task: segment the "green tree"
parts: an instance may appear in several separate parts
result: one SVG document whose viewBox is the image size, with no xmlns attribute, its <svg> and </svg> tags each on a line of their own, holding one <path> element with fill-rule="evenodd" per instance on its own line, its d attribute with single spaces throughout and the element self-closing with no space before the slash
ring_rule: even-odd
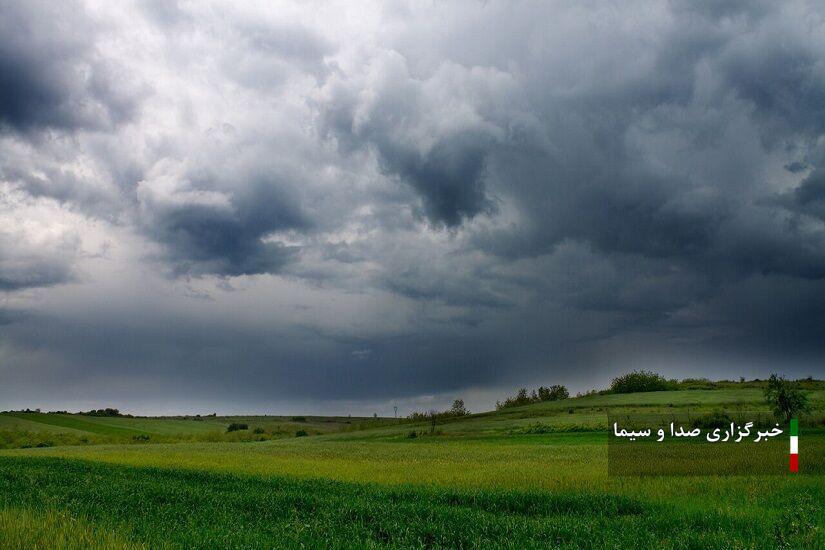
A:
<svg viewBox="0 0 825 550">
<path fill-rule="evenodd" d="M 552 385 L 548 390 L 548 400 L 560 400 L 569 398 L 569 391 L 565 386 L 561 385 Z"/>
<path fill-rule="evenodd" d="M 452 416 L 463 416 L 469 414 L 469 412 L 466 408 L 463 399 L 456 399 L 453 404 L 449 412 Z"/>
<path fill-rule="evenodd" d="M 774 415 L 779 419 L 782 419 L 787 422 L 799 414 L 810 410 L 808 402 L 807 395 L 799 389 L 796 383 L 786 380 L 784 376 L 779 376 L 775 374 L 771 374 L 767 386 L 764 391 L 765 398 L 773 408 Z"/>
</svg>

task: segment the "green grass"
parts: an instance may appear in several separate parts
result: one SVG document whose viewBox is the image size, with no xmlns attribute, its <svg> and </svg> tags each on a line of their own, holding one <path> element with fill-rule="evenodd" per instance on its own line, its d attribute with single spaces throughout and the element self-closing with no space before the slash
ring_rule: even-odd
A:
<svg viewBox="0 0 825 550">
<path fill-rule="evenodd" d="M 45 427 L 36 437 L 78 437 L 78 433 L 56 434 L 53 429 L 84 430 L 89 445 L 0 450 L 0 529 L 16 533 L 7 547 L 37 546 L 26 542 L 41 523 L 75 547 L 141 545 L 156 547 L 166 543 L 180 547 L 268 547 L 435 546 L 731 548 L 825 547 L 825 475 L 608 477 L 606 415 L 639 413 L 700 415 L 713 410 L 768 412 L 759 388 L 723 389 L 626 395 L 600 395 L 532 405 L 452 420 L 435 426 L 387 420 L 308 417 L 302 422 L 289 417 L 212 417 L 199 421 L 188 419 L 107 418 L 32 414 L 0 415 L 0 420 L 28 429 L 33 422 Z M 802 429 L 800 454 L 803 464 L 825 461 L 825 431 L 813 423 Z M 135 432 L 151 434 L 153 445 L 120 444 Z M 821 417 L 825 394 L 813 389 L 814 419 Z M 249 423 L 249 431 L 225 433 L 230 421 Z M 267 431 L 267 441 L 250 441 L 255 426 Z M 294 438 L 296 429 L 304 429 L 314 436 Z"/>
<path fill-rule="evenodd" d="M 6 413 L 6 415 L 19 419 L 41 424 L 57 429 L 64 429 L 92 434 L 119 436 L 131 436 L 146 433 L 144 427 L 131 425 L 121 422 L 107 422 L 108 418 L 91 417 L 75 415 L 28 413 Z M 148 421 L 150 425 L 159 423 Z M 133 420 L 131 419 L 111 419 L 115 420 Z"/>
<path fill-rule="evenodd" d="M 81 435 L 88 434 L 88 432 L 70 427 L 40 422 L 38 418 L 45 415 L 39 415 L 24 413 L 2 413 L 0 416 L 0 430 L 7 431 L 18 431 L 52 433 L 72 433 Z"/>
<path fill-rule="evenodd" d="M 71 414 L 50 414 L 31 412 L 0 412 L 0 449 L 45 446 L 82 445 L 121 443 L 161 443 L 193 441 L 254 441 L 290 437 L 294 437 L 299 429 L 311 435 L 327 434 L 362 429 L 377 425 L 392 425 L 395 421 L 387 419 L 346 418 L 342 417 L 308 417 L 304 418 L 260 416 L 224 417 L 180 417 L 158 418 L 134 417 L 102 417 Z M 247 423 L 250 429 L 227 433 L 227 426 L 233 422 Z"/>
<path fill-rule="evenodd" d="M 122 536 L 92 525 L 64 511 L 35 511 L 28 509 L 7 508 L 0 510 L 0 548 L 19 549 L 29 549 L 46 548 L 60 550 L 103 549 L 132 549 L 145 548 L 145 546 L 126 541 Z"/>
<path fill-rule="evenodd" d="M 5 506 L 47 512 L 56 508 L 99 527 L 103 532 L 120 534 L 130 541 L 154 546 L 166 543 L 183 547 L 258 547 L 283 546 L 336 547 L 388 545 L 410 547 L 434 546 L 453 547 L 501 546 L 517 548 L 554 546 L 569 547 L 679 547 L 714 548 L 747 547 L 772 548 L 783 542 L 794 544 L 821 544 L 820 533 L 807 526 L 799 532 L 787 531 L 783 508 L 759 511 L 759 516 L 740 509 L 720 509 L 676 506 L 608 491 L 538 491 L 458 489 L 440 487 L 400 486 L 272 477 L 264 478 L 170 469 L 124 467 L 98 463 L 52 459 L 8 458 L 0 461 L 0 502 Z M 772 492 L 775 504 L 798 510 L 815 498 L 811 487 L 788 486 L 785 490 Z"/>
</svg>

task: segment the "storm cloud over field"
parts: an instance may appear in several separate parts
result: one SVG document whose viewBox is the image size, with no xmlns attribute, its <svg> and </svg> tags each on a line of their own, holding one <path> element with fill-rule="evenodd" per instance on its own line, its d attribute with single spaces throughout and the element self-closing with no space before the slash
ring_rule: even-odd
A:
<svg viewBox="0 0 825 550">
<path fill-rule="evenodd" d="M 669 376 L 825 375 L 825 10 L 815 2 L 415 2 L 386 3 L 22 2 L 0 2 L 0 407 L 113 405 L 145 412 L 216 408 L 221 410 L 381 412 L 440 404 L 457 395 L 481 409 L 518 385 L 561 383 L 583 390 L 629 368 L 653 368 Z"/>
</svg>

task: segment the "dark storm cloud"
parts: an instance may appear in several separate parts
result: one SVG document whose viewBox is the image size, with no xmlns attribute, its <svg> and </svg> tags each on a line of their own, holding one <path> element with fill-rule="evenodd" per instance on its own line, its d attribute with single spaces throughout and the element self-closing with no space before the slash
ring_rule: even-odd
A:
<svg viewBox="0 0 825 550">
<path fill-rule="evenodd" d="M 718 132 L 733 132 L 731 121 L 745 119 L 765 138 L 766 153 L 785 147 L 809 157 L 813 151 L 801 140 L 821 135 L 822 92 L 821 52 L 813 41 L 797 38 L 782 42 L 775 39 L 789 30 L 785 20 L 772 26 L 764 9 L 750 14 L 766 16 L 760 20 L 740 20 L 741 33 L 731 31 L 717 19 L 735 14 L 734 4 L 709 19 L 685 20 L 686 26 L 661 39 L 646 70 L 590 90 L 585 82 L 580 97 L 544 95 L 535 111 L 548 113 L 547 137 L 553 144 L 552 151 L 511 152 L 492 161 L 491 172 L 519 205 L 524 218 L 519 226 L 494 233 L 479 233 L 477 242 L 486 249 L 508 257 L 546 253 L 566 239 L 581 241 L 606 254 L 627 254 L 672 261 L 676 267 L 709 277 L 769 272 L 821 278 L 823 227 L 796 227 L 781 210 L 755 207 L 770 196 L 764 181 L 749 181 L 749 159 L 731 159 L 729 166 L 720 165 L 716 173 L 709 173 L 700 165 L 672 171 L 644 147 L 657 150 L 656 138 L 679 139 L 685 144 L 681 155 L 686 162 L 705 163 L 719 140 Z M 728 140 L 746 138 L 738 129 Z M 558 134 L 553 125 L 564 129 Z"/>
<path fill-rule="evenodd" d="M 87 385 L 111 399 L 126 399 L 138 386 L 123 386 L 118 383 L 138 372 L 144 381 L 165 381 L 169 392 L 150 383 L 152 394 L 170 399 L 181 396 L 177 388 L 184 384 L 188 389 L 188 397 L 204 399 L 225 398 L 263 400 L 275 403 L 297 397 L 319 399 L 341 398 L 341 388 L 351 399 L 380 399 L 390 394 L 418 394 L 431 391 L 434 386 L 449 390 L 457 389 L 464 379 L 493 380 L 502 358 L 496 345 L 480 338 L 431 333 L 369 340 L 338 336 L 309 328 L 295 327 L 285 331 L 263 327 L 241 330 L 216 318 L 187 323 L 173 317 L 137 314 L 124 323 L 113 324 L 100 319 L 76 319 L 69 323 L 48 317 L 13 318 L 3 330 L 30 357 L 48 353 L 49 359 L 45 364 L 34 361 L 28 366 L 35 371 L 76 373 L 67 391 Z M 87 367 L 78 372 L 74 366 L 81 363 Z M 11 398 L 0 387 L 0 397 Z M 369 353 L 364 353 L 363 345 L 369 345 Z M 310 349 L 302 341 L 311 341 Z"/>
<path fill-rule="evenodd" d="M 349 78 L 332 77 L 326 84 L 324 102 L 322 106 L 324 128 L 334 137 L 344 152 L 363 147 L 374 149 L 382 170 L 412 187 L 421 199 L 423 213 L 433 224 L 455 227 L 479 214 L 495 212 L 494 203 L 485 191 L 486 159 L 499 140 L 503 130 L 479 112 L 472 97 L 455 96 L 465 86 L 477 85 L 476 94 L 481 97 L 495 92 L 485 75 L 451 65 L 444 66 L 428 80 L 416 79 L 409 74 L 405 60 L 397 54 L 388 54 L 376 60 L 366 73 Z M 492 73 L 492 80 L 504 77 Z M 447 98 L 456 104 L 443 104 Z"/>
<path fill-rule="evenodd" d="M 264 238 L 276 231 L 291 229 L 307 229 L 308 222 L 294 201 L 274 181 L 260 180 L 238 188 L 229 195 L 228 202 L 219 204 L 176 202 L 164 202 L 151 197 L 144 204 L 148 216 L 144 221 L 144 231 L 156 241 L 164 245 L 166 253 L 165 259 L 171 263 L 178 274 L 234 276 L 277 272 L 298 253 L 298 248 L 277 242 L 264 242 Z M 214 187 L 207 183 L 204 187 Z"/>
<path fill-rule="evenodd" d="M 17 2 L 4 0 L 0 5 L 0 124 L 22 131 L 51 127 L 61 129 L 86 128 L 106 128 L 130 116 L 134 107 L 132 99 L 116 82 L 126 74 L 99 57 L 94 50 L 95 27 L 85 16 L 83 6 L 76 2 Z"/>
<path fill-rule="evenodd" d="M 825 221 L 825 171 L 819 170 L 807 176 L 793 192 L 791 205 L 821 220 Z"/>
<path fill-rule="evenodd" d="M 457 226 L 464 218 L 470 218 L 481 212 L 491 210 L 491 203 L 484 193 L 483 179 L 485 151 L 485 140 L 471 134 L 451 137 L 435 143 L 431 151 L 423 155 L 386 143 L 378 145 L 383 164 L 390 173 L 398 173 L 404 180 L 409 182 L 422 196 L 425 213 L 431 221 L 449 226 Z"/>
<path fill-rule="evenodd" d="M 821 67 L 822 53 L 791 40 L 790 43 L 778 44 L 774 41 L 777 35 L 766 32 L 767 36 L 756 38 L 736 47 L 722 59 L 722 69 L 733 90 L 742 98 L 749 102 L 768 123 L 765 129 L 809 136 L 819 136 L 825 128 L 825 70 Z M 769 140 L 776 136 L 765 135 Z"/>
<path fill-rule="evenodd" d="M 0 263 L 0 291 L 10 291 L 28 288 L 50 286 L 67 282 L 73 279 L 70 266 L 65 263 L 49 258 L 27 258 L 23 259 L 17 258 L 1 258 Z"/>
<path fill-rule="evenodd" d="M 138 379 L 148 388 L 190 387 L 202 396 L 376 400 L 552 381 L 590 386 L 621 369 L 648 365 L 678 375 L 740 376 L 709 366 L 711 356 L 739 369 L 762 357 L 758 375 L 781 360 L 794 369 L 822 364 L 825 277 L 825 30 L 817 4 L 730 1 L 611 6 L 537 2 L 424 5 L 371 11 L 376 20 L 339 12 L 354 8 L 323 4 L 311 15 L 305 5 L 264 13 L 254 7 L 144 2 L 134 19 L 98 8 L 93 19 L 81 7 L 3 5 L 0 40 L 0 116 L 7 130 L 0 141 L 0 183 L 28 199 L 29 209 L 49 208 L 110 223 L 112 259 L 79 261 L 85 246 L 47 224 L 0 223 L 0 290 L 11 296 L 39 286 L 54 301 L 23 302 L 40 313 L 4 324 L 3 341 L 25 359 L 28 373 L 61 369 L 65 378 L 125 385 Z M 84 274 L 89 300 L 115 304 L 88 316 L 89 305 L 58 285 Z M 152 94 L 136 102 L 117 76 L 123 67 L 152 84 Z M 78 234 L 98 245 L 107 229 L 93 229 L 72 218 Z M 177 277 L 142 276 L 160 265 Z M 97 33 L 102 21 L 112 34 L 105 41 Z M 688 366 L 678 370 L 669 359 L 679 357 Z"/>
</svg>

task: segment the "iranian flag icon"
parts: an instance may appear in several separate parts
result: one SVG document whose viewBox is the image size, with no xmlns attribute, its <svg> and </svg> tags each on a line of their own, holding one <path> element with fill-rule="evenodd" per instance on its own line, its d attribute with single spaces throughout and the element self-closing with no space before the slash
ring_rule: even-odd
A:
<svg viewBox="0 0 825 550">
<path fill-rule="evenodd" d="M 798 471 L 798 419 L 791 419 L 790 424 L 790 472 L 797 473 Z"/>
</svg>

